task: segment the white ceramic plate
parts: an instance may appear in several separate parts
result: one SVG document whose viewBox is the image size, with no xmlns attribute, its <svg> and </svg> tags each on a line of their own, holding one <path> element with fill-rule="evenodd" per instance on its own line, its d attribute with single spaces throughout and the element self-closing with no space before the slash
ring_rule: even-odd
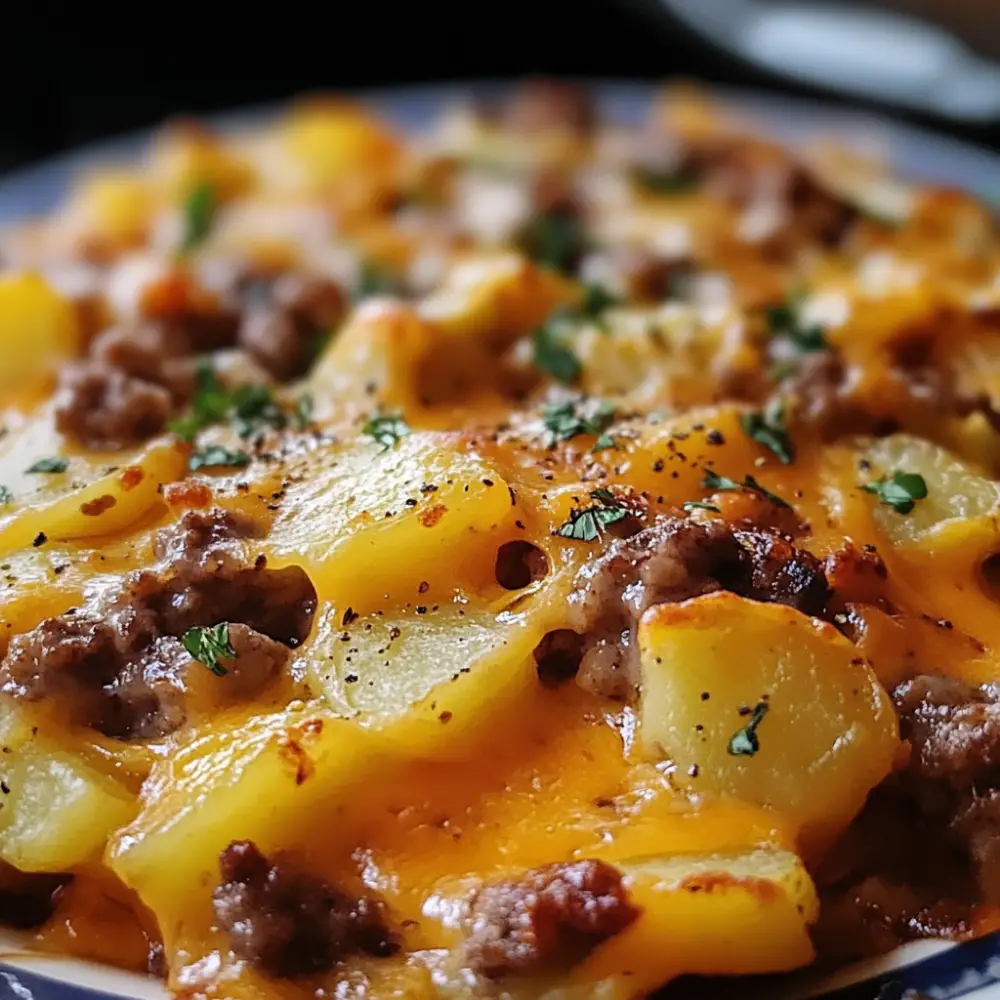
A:
<svg viewBox="0 0 1000 1000">
<path fill-rule="evenodd" d="M 959 944 L 920 941 L 877 960 L 845 968 L 833 976 L 822 977 L 813 972 L 740 981 L 717 980 L 671 990 L 671 999 L 698 1000 L 794 1000 L 820 996 L 833 1000 L 905 1000 L 907 991 L 917 991 L 934 1000 L 1000 1000 L 1000 937 L 999 933 Z M 738 92 L 718 92 L 718 98 L 763 133 L 794 146 L 828 136 L 861 151 L 879 150 L 898 173 L 915 180 L 960 186 L 988 198 L 1000 195 L 1000 155 L 887 120 L 809 102 Z M 167 993 L 158 981 L 72 960 L 27 953 L 16 935 L 0 932 L 0 1000 L 167 1000 Z M 78 172 L 107 161 L 136 158 L 150 137 L 145 132 L 98 145 L 17 172 L 0 181 L 0 222 L 9 222 L 49 210 L 57 204 Z M 502 84 L 480 83 L 376 92 L 367 97 L 380 112 L 405 130 L 418 130 L 432 122 L 446 104 L 476 92 L 495 92 Z M 625 123 L 641 121 L 652 91 L 644 84 L 594 83 L 602 111 L 609 119 Z M 212 122 L 225 130 L 242 128 L 277 114 L 280 108 L 267 108 L 220 116 Z"/>
</svg>

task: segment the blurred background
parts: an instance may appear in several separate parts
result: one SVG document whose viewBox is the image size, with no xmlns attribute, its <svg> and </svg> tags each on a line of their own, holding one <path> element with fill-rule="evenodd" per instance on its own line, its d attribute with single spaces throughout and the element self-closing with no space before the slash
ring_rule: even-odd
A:
<svg viewBox="0 0 1000 1000">
<path fill-rule="evenodd" d="M 199 113 L 281 99 L 303 91 L 534 74 L 649 79 L 679 76 L 770 91 L 815 96 L 877 109 L 1000 149 L 1000 2 L 996 0 L 862 0 L 773 2 L 764 0 L 510 0 L 496 3 L 372 0 L 319 4 L 293 0 L 265 6 L 204 3 L 61 5 L 29 2 L 5 5 L 0 51 L 0 171 L 6 171 L 79 144 L 155 123 L 177 112 Z"/>
</svg>

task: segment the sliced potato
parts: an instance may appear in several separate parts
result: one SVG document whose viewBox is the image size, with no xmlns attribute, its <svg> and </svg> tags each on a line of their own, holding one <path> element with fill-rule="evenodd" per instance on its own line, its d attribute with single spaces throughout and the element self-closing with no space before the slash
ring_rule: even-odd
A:
<svg viewBox="0 0 1000 1000">
<path fill-rule="evenodd" d="M 0 389 L 8 390 L 22 387 L 26 381 L 51 373 L 60 364 L 77 353 L 81 346 L 78 320 L 72 304 L 57 292 L 40 276 L 30 273 L 10 273 L 0 277 Z"/>
<path fill-rule="evenodd" d="M 318 625 L 315 638 L 300 653 L 316 689 L 321 690 L 332 707 L 367 726 L 384 727 L 397 722 L 394 735 L 406 743 L 410 752 L 430 744 L 437 755 L 459 745 L 456 737 L 481 730 L 493 713 L 517 697 L 530 697 L 536 682 L 536 669 L 531 654 L 544 633 L 539 623 L 529 622 L 524 615 L 477 612 L 452 604 L 435 611 L 359 618 L 346 626 L 333 610 Z"/>
<path fill-rule="evenodd" d="M 37 444 L 51 439 L 48 422 L 42 418 L 37 427 L 29 425 L 22 437 L 14 436 L 9 448 L 0 453 L 0 471 L 14 493 L 10 514 L 0 519 L 0 553 L 28 547 L 37 539 L 61 541 L 110 535 L 124 531 L 135 523 L 160 501 L 160 487 L 185 475 L 186 456 L 175 444 L 154 444 L 138 455 L 119 456 L 122 465 L 89 461 L 80 458 L 66 459 L 65 471 L 30 473 L 31 458 L 57 458 L 60 452 L 58 448 L 41 455 Z"/>
<path fill-rule="evenodd" d="M 106 858 L 113 871 L 157 914 L 169 947 L 183 941 L 193 948 L 203 947 L 211 910 L 208 896 L 218 877 L 218 854 L 234 839 L 251 839 L 265 851 L 300 843 L 302 816 L 320 822 L 321 810 L 338 810 L 338 822 L 330 822 L 324 842 L 332 855 L 336 844 L 351 836 L 351 824 L 341 821 L 345 810 L 366 808 L 368 800 L 359 790 L 374 781 L 384 766 L 383 743 L 377 734 L 323 712 L 307 713 L 301 710 L 268 715 L 235 726 L 218 719 L 207 733 L 196 733 L 171 756 L 157 764 L 142 789 L 139 816 L 112 836 Z"/>
<path fill-rule="evenodd" d="M 852 820 L 872 788 L 889 773 L 898 745 L 897 721 L 889 698 L 850 642 L 830 626 L 783 605 L 758 603 L 727 593 L 718 593 L 676 604 L 653 607 L 642 618 L 638 634 L 643 668 L 640 739 L 648 755 L 673 762 L 676 784 L 697 793 L 728 796 L 767 806 L 798 821 L 805 845 L 821 844 Z"/>
<path fill-rule="evenodd" d="M 776 847 L 731 854 L 696 853 L 615 861 L 625 880 L 631 899 L 641 914 L 628 928 L 603 942 L 592 954 L 568 972 L 504 977 L 502 983 L 503 995 L 518 1000 L 626 1000 L 647 995 L 681 975 L 742 975 L 789 970 L 808 964 L 815 956 L 807 928 L 817 918 L 819 906 L 815 888 L 799 857 Z M 443 996 L 458 998 L 470 995 L 468 970 L 456 970 L 454 961 L 444 960 L 437 978 Z M 448 891 L 436 895 L 432 912 L 440 914 L 446 924 L 454 924 L 470 886 L 463 881 L 453 885 L 454 898 L 448 899 Z"/>
<path fill-rule="evenodd" d="M 450 271 L 442 287 L 420 303 L 419 313 L 449 340 L 456 344 L 495 350 L 505 347 L 543 322 L 557 305 L 573 303 L 578 296 L 572 284 L 552 272 L 542 269 L 518 254 L 505 253 L 475 257 L 461 261 Z"/>
<path fill-rule="evenodd" d="M 920 474 L 927 485 L 927 498 L 917 500 L 910 513 L 902 514 L 871 496 L 874 518 L 882 530 L 893 543 L 900 544 L 919 542 L 946 529 L 950 522 L 961 521 L 965 522 L 995 514 L 1000 500 L 1000 487 L 972 467 L 960 461 L 940 446 L 923 439 L 903 434 L 896 434 L 881 439 L 866 447 L 863 458 L 871 464 L 870 472 L 863 473 L 873 481 L 898 471 Z"/>
<path fill-rule="evenodd" d="M 485 542 L 489 533 L 512 515 L 509 491 L 503 478 L 471 450 L 464 450 L 456 437 L 428 432 L 412 432 L 385 451 L 375 444 L 317 452 L 303 460 L 302 470 L 289 469 L 287 495 L 268 539 L 272 563 L 301 565 L 308 572 L 321 598 L 358 612 L 380 608 L 388 589 L 404 580 L 415 585 L 450 560 L 478 558 L 477 535 Z"/>
<path fill-rule="evenodd" d="M 135 799 L 112 779 L 98 772 L 71 753 L 56 749 L 37 739 L 31 739 L 5 753 L 0 760 L 0 774 L 9 793 L 4 795 L 0 815 L 0 858 L 24 872 L 68 872 L 99 856 L 110 833 L 131 820 L 136 812 Z"/>
<path fill-rule="evenodd" d="M 435 343 L 435 336 L 430 324 L 420 318 L 410 306 L 393 300 L 373 299 L 361 305 L 339 332 L 314 368 L 309 380 L 310 389 L 319 401 L 331 397 L 334 405 L 349 416 L 368 411 L 376 403 L 390 409 L 397 408 L 411 409 L 418 404 L 413 379 L 413 372 Z"/>
</svg>

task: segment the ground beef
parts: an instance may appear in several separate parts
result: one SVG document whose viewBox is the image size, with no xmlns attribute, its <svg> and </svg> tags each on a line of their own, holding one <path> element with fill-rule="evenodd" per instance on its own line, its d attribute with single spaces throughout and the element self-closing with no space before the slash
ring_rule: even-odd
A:
<svg viewBox="0 0 1000 1000">
<path fill-rule="evenodd" d="M 239 344 L 277 380 L 288 381 L 304 373 L 312 362 L 323 338 L 335 330 L 346 310 L 346 296 L 335 282 L 318 276 L 292 272 L 277 279 L 271 289 L 267 301 L 247 309 L 242 320 L 238 337 Z"/>
<path fill-rule="evenodd" d="M 817 243 L 825 247 L 837 247 L 860 214 L 855 206 L 823 187 L 810 171 L 781 149 L 741 137 L 713 137 L 693 143 L 685 150 L 679 169 L 684 176 L 692 177 L 703 191 L 743 209 L 759 206 L 773 206 L 781 209 L 785 220 L 779 230 L 770 237 L 764 251 L 780 250 L 784 257 L 805 245 Z"/>
<path fill-rule="evenodd" d="M 853 885 L 823 894 L 820 920 L 813 932 L 818 954 L 826 961 L 842 963 L 883 954 L 908 941 L 929 937 L 950 938 L 968 933 L 971 928 L 971 911 L 968 905 L 942 896 L 934 889 L 891 881 L 872 875 Z"/>
<path fill-rule="evenodd" d="M 155 547 L 168 566 L 163 572 L 140 571 L 126 578 L 122 591 L 101 607 L 70 611 L 62 616 L 46 619 L 30 632 L 14 637 L 0 666 L 0 691 L 24 701 L 46 701 L 59 707 L 71 722 L 91 727 L 111 737 L 127 740 L 160 737 L 177 729 L 187 719 L 184 676 L 193 665 L 201 670 L 180 641 L 188 628 L 229 623 L 228 639 L 237 656 L 226 660 L 225 699 L 235 701 L 249 700 L 286 666 L 292 649 L 309 635 L 317 597 L 307 575 L 295 567 L 271 572 L 261 560 L 247 566 L 237 543 L 255 532 L 250 520 L 221 510 L 187 512 L 178 524 L 162 532 Z"/>
<path fill-rule="evenodd" d="M 783 536 L 762 530 L 740 530 L 720 521 L 699 522 L 673 518 L 653 525 L 629 538 L 612 541 L 604 554 L 582 569 L 569 600 L 568 626 L 587 638 L 577 680 L 586 688 L 611 697 L 629 700 L 639 682 L 639 666 L 634 646 L 635 628 L 643 612 L 652 605 L 677 602 L 723 589 L 756 600 L 787 604 L 810 615 L 823 614 L 829 590 L 821 565 L 811 554 L 797 548 Z"/>
<path fill-rule="evenodd" d="M 1000 688 L 992 684 L 975 688 L 955 678 L 921 675 L 898 686 L 892 694 L 900 719 L 901 737 L 911 742 L 912 752 L 906 775 L 918 782 L 940 782 L 955 790 L 966 790 L 1000 776 Z"/>
<path fill-rule="evenodd" d="M 616 869 L 602 861 L 586 860 L 573 863 L 554 864 L 527 872 L 522 878 L 483 886 L 472 900 L 468 936 L 460 952 L 462 964 L 485 976 L 497 979 L 509 974 L 564 969 L 582 960 L 597 945 L 625 929 L 639 915 Z"/>
<path fill-rule="evenodd" d="M 132 377 L 161 386 L 169 390 L 176 404 L 181 404 L 187 400 L 193 391 L 195 383 L 195 347 L 189 332 L 176 324 L 148 321 L 137 324 L 123 324 L 110 327 L 98 335 L 91 344 L 90 355 L 93 360 L 120 370 Z"/>
<path fill-rule="evenodd" d="M 97 450 L 115 450 L 144 441 L 163 430 L 172 410 L 171 394 L 161 386 L 133 377 L 122 370 L 96 361 L 86 361 L 62 368 L 55 403 L 55 425 L 60 432 L 83 446 Z"/>
<path fill-rule="evenodd" d="M 899 716 L 901 737 L 910 744 L 907 764 L 872 793 L 865 807 L 816 875 L 824 905 L 815 935 L 820 953 L 826 959 L 842 961 L 881 953 L 914 938 L 959 936 L 971 930 L 974 908 L 983 903 L 1000 903 L 1000 689 L 992 685 L 975 687 L 953 678 L 922 675 L 900 684 L 892 693 Z M 838 868 L 838 854 L 847 860 Z"/>
<path fill-rule="evenodd" d="M 218 926 L 228 934 L 232 952 L 274 976 L 289 977 L 323 972 L 350 954 L 360 952 L 376 956 L 390 955 L 397 949 L 389 931 L 383 906 L 372 899 L 351 897 L 314 876 L 301 872 L 286 860 L 269 861 L 251 841 L 232 842 L 220 856 L 222 882 L 213 893 L 213 904 Z"/>
</svg>

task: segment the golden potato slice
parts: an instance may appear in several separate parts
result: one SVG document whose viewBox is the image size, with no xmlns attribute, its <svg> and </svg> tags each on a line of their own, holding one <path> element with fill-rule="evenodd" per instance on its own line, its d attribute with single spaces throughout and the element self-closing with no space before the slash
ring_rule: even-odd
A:
<svg viewBox="0 0 1000 1000">
<path fill-rule="evenodd" d="M 695 853 L 614 861 L 640 914 L 631 925 L 602 943 L 594 952 L 567 973 L 513 976 L 503 979 L 503 994 L 514 1000 L 626 1000 L 650 994 L 676 977 L 689 974 L 741 975 L 783 971 L 807 965 L 815 956 L 807 928 L 818 916 L 819 904 L 813 884 L 800 859 L 789 851 L 768 847 L 737 853 Z M 433 907 L 425 912 L 439 913 L 450 927 L 461 910 L 472 883 L 464 879 L 442 893 L 436 893 Z M 469 972 L 456 970 L 454 960 L 442 960 L 437 979 L 445 996 L 457 998 L 469 995 Z"/>
<path fill-rule="evenodd" d="M 110 535 L 127 530 L 161 501 L 160 490 L 163 484 L 182 478 L 186 469 L 186 457 L 176 445 L 165 443 L 153 444 L 144 453 L 126 455 L 121 466 L 80 458 L 61 458 L 57 447 L 46 454 L 39 453 L 38 442 L 50 439 L 44 420 L 38 427 L 29 426 L 22 438 L 11 440 L 11 446 L 0 454 L 0 475 L 9 483 L 13 498 L 0 513 L 11 512 L 6 517 L 0 516 L 0 552 L 7 552 L 52 540 L 61 541 Z M 55 470 L 30 472 L 31 468 Z"/>
<path fill-rule="evenodd" d="M 449 604 L 436 610 L 427 609 L 387 617 L 380 614 L 358 618 L 344 625 L 342 616 L 331 610 L 317 626 L 315 638 L 303 648 L 300 656 L 316 689 L 322 692 L 332 707 L 366 726 L 383 728 L 394 723 L 404 731 L 395 733 L 413 753 L 417 746 L 432 746 L 436 755 L 456 745 L 456 736 L 481 730 L 485 720 L 502 705 L 521 697 L 529 697 L 536 683 L 536 666 L 531 654 L 544 633 L 539 623 L 530 623 L 524 615 L 505 613 L 497 615 Z"/>
<path fill-rule="evenodd" d="M 360 613 L 382 607 L 387 589 L 404 581 L 416 584 L 444 567 L 454 574 L 456 560 L 474 558 L 490 533 L 510 516 L 513 509 L 507 485 L 500 475 L 471 450 L 463 450 L 457 437 L 429 432 L 412 432 L 386 450 L 375 444 L 318 452 L 304 458 L 302 469 L 289 469 L 287 494 L 269 537 L 269 556 L 275 565 L 300 565 L 309 573 L 320 597 Z"/>
<path fill-rule="evenodd" d="M 718 593 L 676 604 L 653 607 L 642 618 L 638 635 L 643 667 L 640 740 L 648 755 L 672 762 L 676 784 L 696 793 L 729 796 L 770 807 L 797 821 L 806 846 L 824 842 L 848 823 L 861 807 L 869 791 L 889 773 L 898 746 L 897 721 L 889 698 L 852 644 L 832 627 L 784 605 L 758 603 L 727 593 Z"/>
<path fill-rule="evenodd" d="M 0 276 L 0 389 L 7 390 L 23 387 L 25 382 L 53 372 L 60 364 L 76 354 L 80 348 L 79 324 L 72 304 L 52 288 L 43 278 L 31 273 L 13 273 Z"/>
<path fill-rule="evenodd" d="M 543 322 L 557 305 L 569 305 L 578 298 L 578 293 L 571 283 L 552 272 L 542 269 L 519 254 L 503 253 L 469 258 L 454 265 L 440 289 L 422 301 L 419 307 L 419 314 L 451 341 L 488 350 L 496 350 L 505 347 Z"/>
<path fill-rule="evenodd" d="M 6 752 L 0 759 L 0 776 L 9 792 L 3 796 L 3 807 L 0 811 L 0 859 L 23 871 L 44 872 L 66 872 L 99 856 L 110 833 L 131 820 L 136 812 L 135 798 L 113 780 L 91 767 L 74 754 L 57 749 L 38 738 L 29 738 L 14 746 L 5 743 Z"/>
<path fill-rule="evenodd" d="M 927 490 L 926 498 L 916 500 L 912 510 L 904 514 L 881 502 L 872 494 L 873 515 L 879 526 L 893 543 L 902 544 L 919 542 L 948 528 L 950 522 L 967 522 L 994 514 L 1000 501 L 1000 487 L 969 465 L 960 461 L 943 448 L 927 440 L 903 434 L 895 434 L 879 440 L 865 448 L 863 457 L 871 466 L 871 470 L 862 474 L 870 482 L 897 472 L 916 473 L 923 477 Z"/>
</svg>

